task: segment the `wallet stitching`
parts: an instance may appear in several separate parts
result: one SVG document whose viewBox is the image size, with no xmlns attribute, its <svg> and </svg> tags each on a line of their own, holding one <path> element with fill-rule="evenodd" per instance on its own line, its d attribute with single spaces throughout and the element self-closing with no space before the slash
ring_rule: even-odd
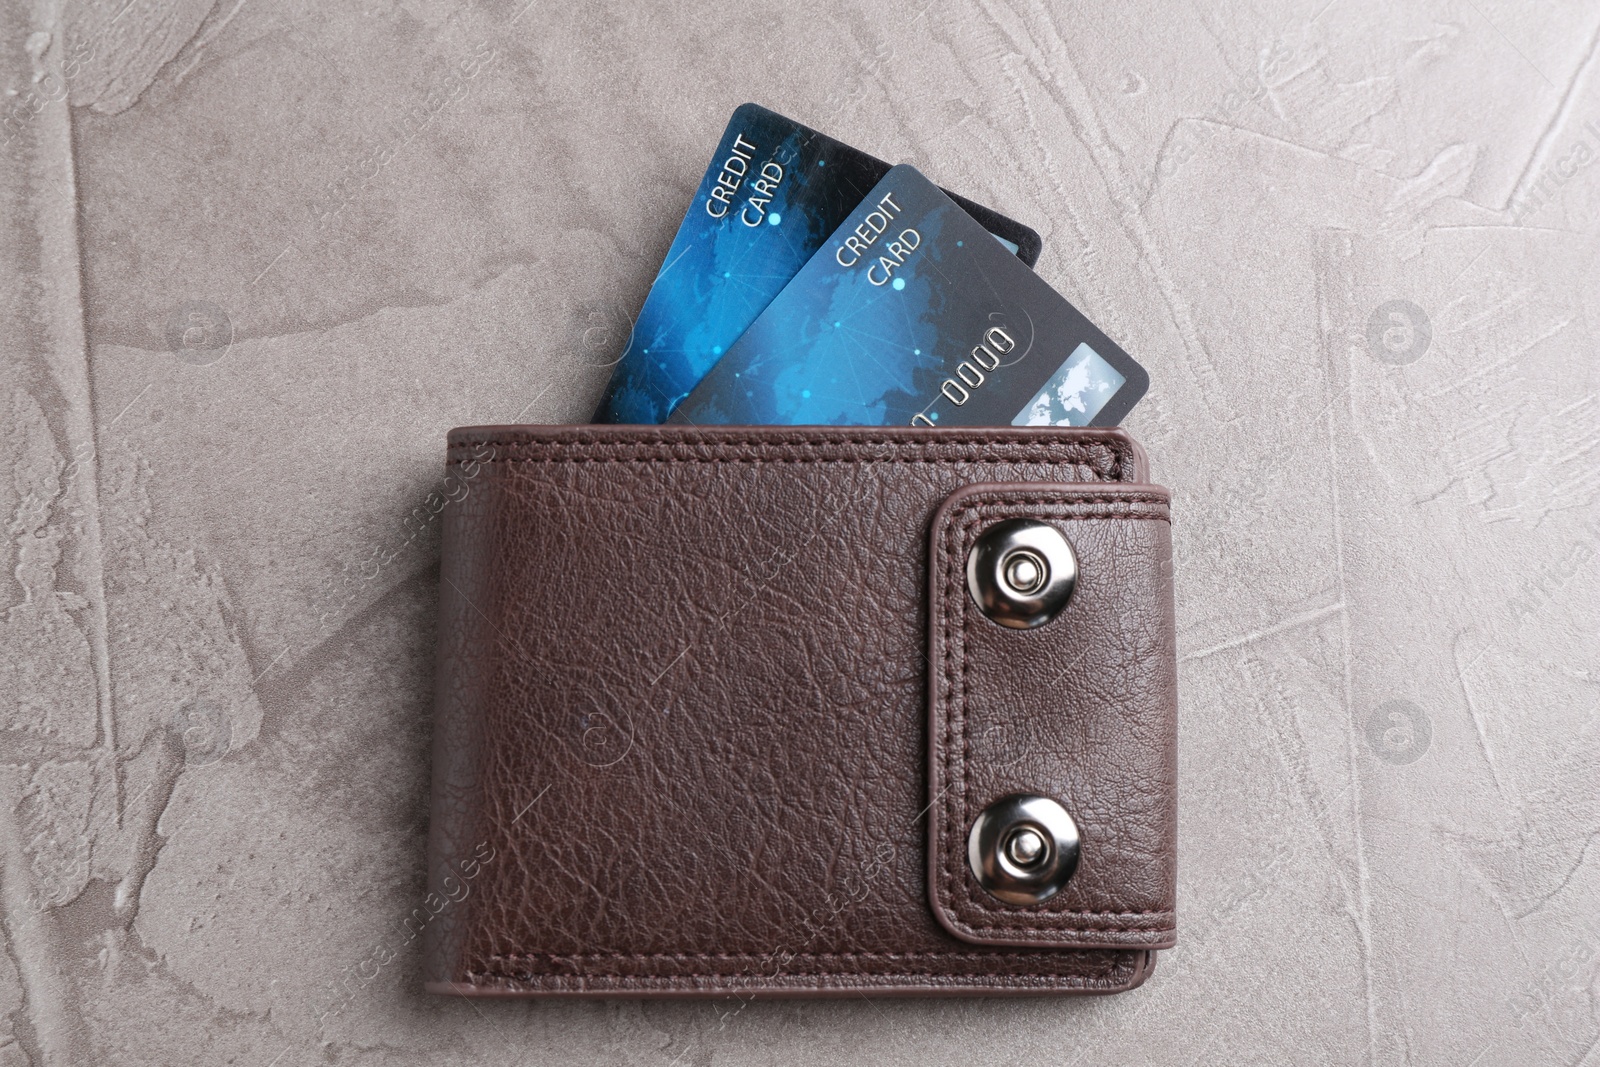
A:
<svg viewBox="0 0 1600 1067">
<path fill-rule="evenodd" d="M 947 439 L 941 444 L 932 440 L 914 440 L 886 433 L 826 434 L 807 434 L 803 432 L 784 434 L 741 434 L 736 432 L 720 433 L 711 430 L 698 441 L 690 438 L 676 440 L 666 437 L 658 437 L 652 440 L 607 440 L 602 437 L 570 433 L 564 436 L 539 438 L 523 437 L 460 440 L 452 443 L 451 447 L 463 448 L 484 446 L 544 448 L 557 447 L 603 447 L 626 448 L 669 447 L 695 448 L 734 445 L 759 445 L 783 448 L 797 445 L 824 445 L 840 443 L 859 445 L 885 445 L 911 448 L 952 447 L 973 444 L 990 444 L 1022 448 L 1047 447 L 1013 437 L 971 433 Z M 1114 438 L 1097 437 L 1093 439 L 1068 442 L 1065 447 L 1102 449 L 1115 452 Z"/>
<path fill-rule="evenodd" d="M 509 440 L 474 441 L 450 446 L 450 450 L 481 447 L 522 449 L 537 453 L 556 452 L 560 454 L 447 458 L 447 465 L 544 462 L 648 462 L 669 459 L 675 462 L 709 463 L 744 462 L 802 463 L 806 462 L 871 464 L 887 463 L 969 464 L 982 461 L 982 457 L 912 455 L 866 456 L 793 455 L 796 450 L 839 445 L 917 448 L 921 446 L 884 437 L 830 437 L 793 438 L 777 442 L 762 438 L 727 437 L 701 445 L 654 442 L 575 440 L 540 442 Z M 1089 467 L 1092 483 L 1121 484 L 1133 450 L 1101 442 L 1068 444 L 1053 450 L 1042 450 L 1038 446 L 996 438 L 977 438 L 943 444 L 947 448 L 1001 449 L 1005 454 L 995 459 L 1005 462 L 1034 462 L 1051 465 L 1074 464 Z M 775 450 L 779 455 L 695 455 L 693 451 L 754 448 Z M 1093 459 L 1097 453 L 1110 458 L 1110 472 L 1104 475 L 1094 469 Z M 623 455 L 570 455 L 571 450 L 612 449 Z M 1063 459 L 1063 453 L 1077 453 L 1083 458 Z"/>
<path fill-rule="evenodd" d="M 699 977 L 764 979 L 770 977 L 759 972 L 703 969 L 677 974 L 638 974 L 616 971 L 573 974 L 540 974 L 521 977 L 504 969 L 521 961 L 590 960 L 643 961 L 652 960 L 702 961 L 751 959 L 760 962 L 774 953 L 540 953 L 494 954 L 483 959 L 491 967 L 465 971 L 467 977 L 532 983 L 547 979 L 616 979 L 636 981 L 670 982 Z M 1137 949 L 1120 949 L 1118 957 L 1098 966 L 1090 963 L 1081 971 L 1005 972 L 1001 974 L 944 975 L 929 971 L 863 971 L 827 970 L 790 975 L 791 979 L 808 980 L 857 977 L 898 978 L 948 978 L 955 981 L 1003 982 L 1024 979 L 1093 981 L 1118 978 L 1137 968 L 1137 961 L 1124 955 Z M 930 951 L 926 952 L 807 952 L 783 953 L 790 959 L 819 960 L 925 960 L 932 964 L 952 960 L 1014 960 L 1026 954 L 968 951 Z M 1031 953 L 1042 958 L 1055 954 Z M 775 981 L 784 974 L 769 976 Z"/>
<path fill-rule="evenodd" d="M 673 983 L 696 978 L 745 978 L 755 981 L 788 979 L 803 982 L 847 978 L 914 979 L 939 978 L 955 983 L 969 982 L 1001 986 L 1028 979 L 1085 984 L 1114 983 L 1137 971 L 1140 964 L 1131 950 L 1115 950 L 1119 955 L 1101 964 L 1091 963 L 1079 970 L 984 973 L 950 975 L 926 970 L 882 971 L 822 971 L 772 975 L 744 970 L 701 969 L 677 974 L 644 974 L 615 971 L 568 974 L 519 974 L 507 969 L 519 961 L 594 960 L 610 959 L 640 961 L 660 959 L 695 961 L 746 959 L 763 960 L 767 954 L 701 953 L 523 953 L 485 957 L 489 966 L 465 971 L 466 979 L 538 984 L 556 981 L 613 979 L 641 983 Z M 1024 954 L 932 951 L 904 953 L 793 953 L 789 958 L 815 960 L 846 959 L 925 960 L 932 964 L 950 960 L 1014 960 Z M 1042 959 L 1054 954 L 1032 953 Z"/>
<path fill-rule="evenodd" d="M 752 983 L 770 981 L 774 988 L 826 988 L 835 980 L 856 978 L 895 981 L 943 979 L 932 983 L 918 981 L 918 988 L 939 988 L 945 985 L 971 984 L 986 988 L 1006 988 L 1027 980 L 1048 981 L 1052 988 L 1116 988 L 1130 976 L 1133 966 L 1127 968 L 1088 973 L 1035 971 L 988 974 L 953 975 L 927 970 L 893 971 L 831 971 L 803 972 L 789 976 L 786 982 L 757 973 L 738 971 L 699 970 L 663 975 L 622 973 L 519 974 L 499 971 L 467 971 L 466 976 L 474 985 L 481 981 L 533 986 L 547 986 L 558 983 L 615 981 L 621 984 L 676 987 L 681 983 L 698 979 L 745 979 Z"/>
<path fill-rule="evenodd" d="M 951 975 L 935 971 L 847 971 L 805 972 L 787 977 L 789 981 L 741 971 L 696 970 L 674 974 L 657 975 L 624 973 L 519 974 L 499 971 L 468 971 L 465 976 L 472 982 L 498 982 L 532 986 L 550 985 L 556 982 L 582 982 L 614 980 L 620 983 L 659 985 L 671 985 L 695 979 L 745 979 L 753 983 L 770 981 L 775 988 L 827 987 L 829 980 L 856 978 L 889 980 L 944 979 L 929 986 L 936 989 L 943 985 L 975 984 L 987 988 L 1003 988 L 1028 979 L 1052 982 L 1055 987 L 1072 988 L 1080 984 L 1091 988 L 1101 983 L 1113 985 L 1127 977 L 1127 972 L 1111 971 L 1080 974 L 1069 972 L 1008 972 L 999 976 L 983 974 Z"/>
<path fill-rule="evenodd" d="M 820 960 L 825 959 L 924 959 L 932 961 L 949 960 L 1012 960 L 1029 953 L 932 950 L 924 952 L 787 952 L 765 953 L 669 952 L 638 953 L 572 952 L 526 952 L 490 955 L 482 959 L 489 963 L 514 963 L 519 960 L 624 960 L 640 962 L 648 960 L 673 960 L 690 961 L 751 959 L 760 960 L 779 955 L 792 959 Z M 1066 951 L 1122 953 L 1139 951 L 1138 945 L 1103 949 L 1061 950 Z M 1059 955 L 1059 951 L 1047 953 L 1037 952 L 1031 954 L 1044 958 Z"/>
<path fill-rule="evenodd" d="M 1064 459 L 1051 455 L 979 457 L 898 456 L 882 457 L 834 456 L 782 456 L 735 455 L 731 456 L 636 455 L 632 456 L 508 456 L 491 459 L 447 459 L 447 465 L 462 466 L 469 464 L 517 464 L 652 463 L 669 461 L 676 464 L 720 464 L 739 463 L 762 464 L 850 464 L 859 466 L 895 463 L 912 464 L 968 465 L 987 461 L 1010 464 L 1031 463 L 1054 466 L 1079 466 L 1087 469 L 1093 478 L 1079 484 L 1127 484 L 1114 477 L 1101 476 L 1086 459 Z"/>
<path fill-rule="evenodd" d="M 955 755 L 954 737 L 956 722 L 946 706 L 946 774 L 953 778 L 959 769 L 961 780 L 961 807 L 940 823 L 941 876 L 947 917 L 974 935 L 995 932 L 1020 937 L 1047 937 L 1068 934 L 1127 934 L 1161 932 L 1161 927 L 1133 926 L 1105 927 L 1021 927 L 998 925 L 978 926 L 959 920 L 955 914 L 957 877 L 948 840 L 957 836 L 972 806 L 965 769 L 971 755 L 967 723 L 968 679 L 963 630 L 967 610 L 964 602 L 958 611 L 941 611 L 944 618 L 947 655 L 945 678 L 950 681 L 952 658 L 960 676 L 959 695 L 961 744 L 959 768 L 949 766 Z M 967 541 L 967 533 L 982 520 L 985 507 L 1044 506 L 1072 506 L 1085 503 L 1105 504 L 1126 503 L 1158 505 L 1158 514 L 1130 515 L 1126 512 L 1053 515 L 1061 520 L 1081 520 L 1117 517 L 1169 522 L 1167 497 L 1152 494 L 1072 495 L 1068 500 L 1059 495 L 1014 495 L 961 501 L 950 513 L 945 532 L 946 576 L 942 609 L 952 600 L 960 601 L 961 572 L 957 547 Z M 1137 911 L 1064 910 L 1044 913 L 1044 917 L 1133 918 L 1148 916 L 1174 917 L 1171 908 Z M 1012 914 L 994 909 L 977 899 L 969 884 L 965 904 L 985 915 L 1010 918 Z"/>
</svg>

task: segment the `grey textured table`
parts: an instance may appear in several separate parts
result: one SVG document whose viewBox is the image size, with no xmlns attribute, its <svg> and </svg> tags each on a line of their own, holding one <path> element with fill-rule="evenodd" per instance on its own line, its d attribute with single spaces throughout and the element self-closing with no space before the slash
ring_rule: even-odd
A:
<svg viewBox="0 0 1600 1067">
<path fill-rule="evenodd" d="M 1600 1064 L 1600 589 L 1600 408 L 1595 357 L 1600 321 L 1600 8 L 1578 2 L 1317 0 L 1267 9 L 1215 3 L 683 5 L 213 0 L 0 0 L 3 389 L 0 700 L 0 1064 L 876 1063 Z M 1035 224 L 1046 240 L 1038 270 L 1150 368 L 1154 386 L 1128 423 L 1174 491 L 1182 697 L 1181 940 L 1142 990 L 1103 1000 L 480 1004 L 423 996 L 404 918 L 421 898 L 443 431 L 456 424 L 585 419 L 730 111 L 755 99 Z"/>
</svg>

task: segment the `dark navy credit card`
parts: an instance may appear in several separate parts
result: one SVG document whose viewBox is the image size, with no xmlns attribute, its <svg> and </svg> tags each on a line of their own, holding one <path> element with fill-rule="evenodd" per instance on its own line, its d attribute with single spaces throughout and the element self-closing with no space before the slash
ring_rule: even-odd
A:
<svg viewBox="0 0 1600 1067">
<path fill-rule="evenodd" d="M 1148 388 L 1148 374 L 1065 299 L 1013 256 L 916 169 L 903 165 L 894 167 L 769 305 L 675 411 L 670 421 L 700 424 L 828 424 L 962 426 L 1116 426 Z"/>
<path fill-rule="evenodd" d="M 891 165 L 757 105 L 747 103 L 736 110 L 646 300 L 594 421 L 616 423 L 661 423 L 877 183 L 888 173 Z M 1031 267 L 1037 260 L 1042 244 L 1036 231 L 958 196 L 954 200 L 1002 246 Z"/>
</svg>

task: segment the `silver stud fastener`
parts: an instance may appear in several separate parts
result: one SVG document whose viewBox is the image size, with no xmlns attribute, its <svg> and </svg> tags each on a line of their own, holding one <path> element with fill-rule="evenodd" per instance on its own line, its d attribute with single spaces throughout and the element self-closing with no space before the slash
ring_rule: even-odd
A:
<svg viewBox="0 0 1600 1067">
<path fill-rule="evenodd" d="M 1007 903 L 1021 905 L 1039 904 L 1055 895 L 1073 875 L 1079 859 L 1080 841 L 1076 824 L 1064 807 L 1048 797 L 1030 794 L 1014 794 L 999 799 L 983 811 L 971 826 L 968 838 L 968 863 L 983 890 Z"/>
<path fill-rule="evenodd" d="M 1000 521 L 983 532 L 968 554 L 966 571 L 969 594 L 986 616 L 1003 626 L 1021 629 L 1042 626 L 1064 609 L 1074 590 L 1078 574 L 1077 559 L 1070 543 L 1055 526 L 1027 518 Z"/>
</svg>

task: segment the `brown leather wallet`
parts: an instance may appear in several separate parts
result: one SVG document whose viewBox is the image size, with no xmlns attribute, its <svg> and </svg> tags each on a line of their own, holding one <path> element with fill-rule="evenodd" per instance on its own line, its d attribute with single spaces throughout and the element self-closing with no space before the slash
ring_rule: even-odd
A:
<svg viewBox="0 0 1600 1067">
<path fill-rule="evenodd" d="M 444 527 L 429 887 L 422 923 L 428 990 L 469 995 L 722 995 L 1110 993 L 1137 987 L 1175 937 L 1176 697 L 1168 491 L 1148 483 L 1142 450 L 1120 430 L 519 426 L 452 430 Z"/>
</svg>

